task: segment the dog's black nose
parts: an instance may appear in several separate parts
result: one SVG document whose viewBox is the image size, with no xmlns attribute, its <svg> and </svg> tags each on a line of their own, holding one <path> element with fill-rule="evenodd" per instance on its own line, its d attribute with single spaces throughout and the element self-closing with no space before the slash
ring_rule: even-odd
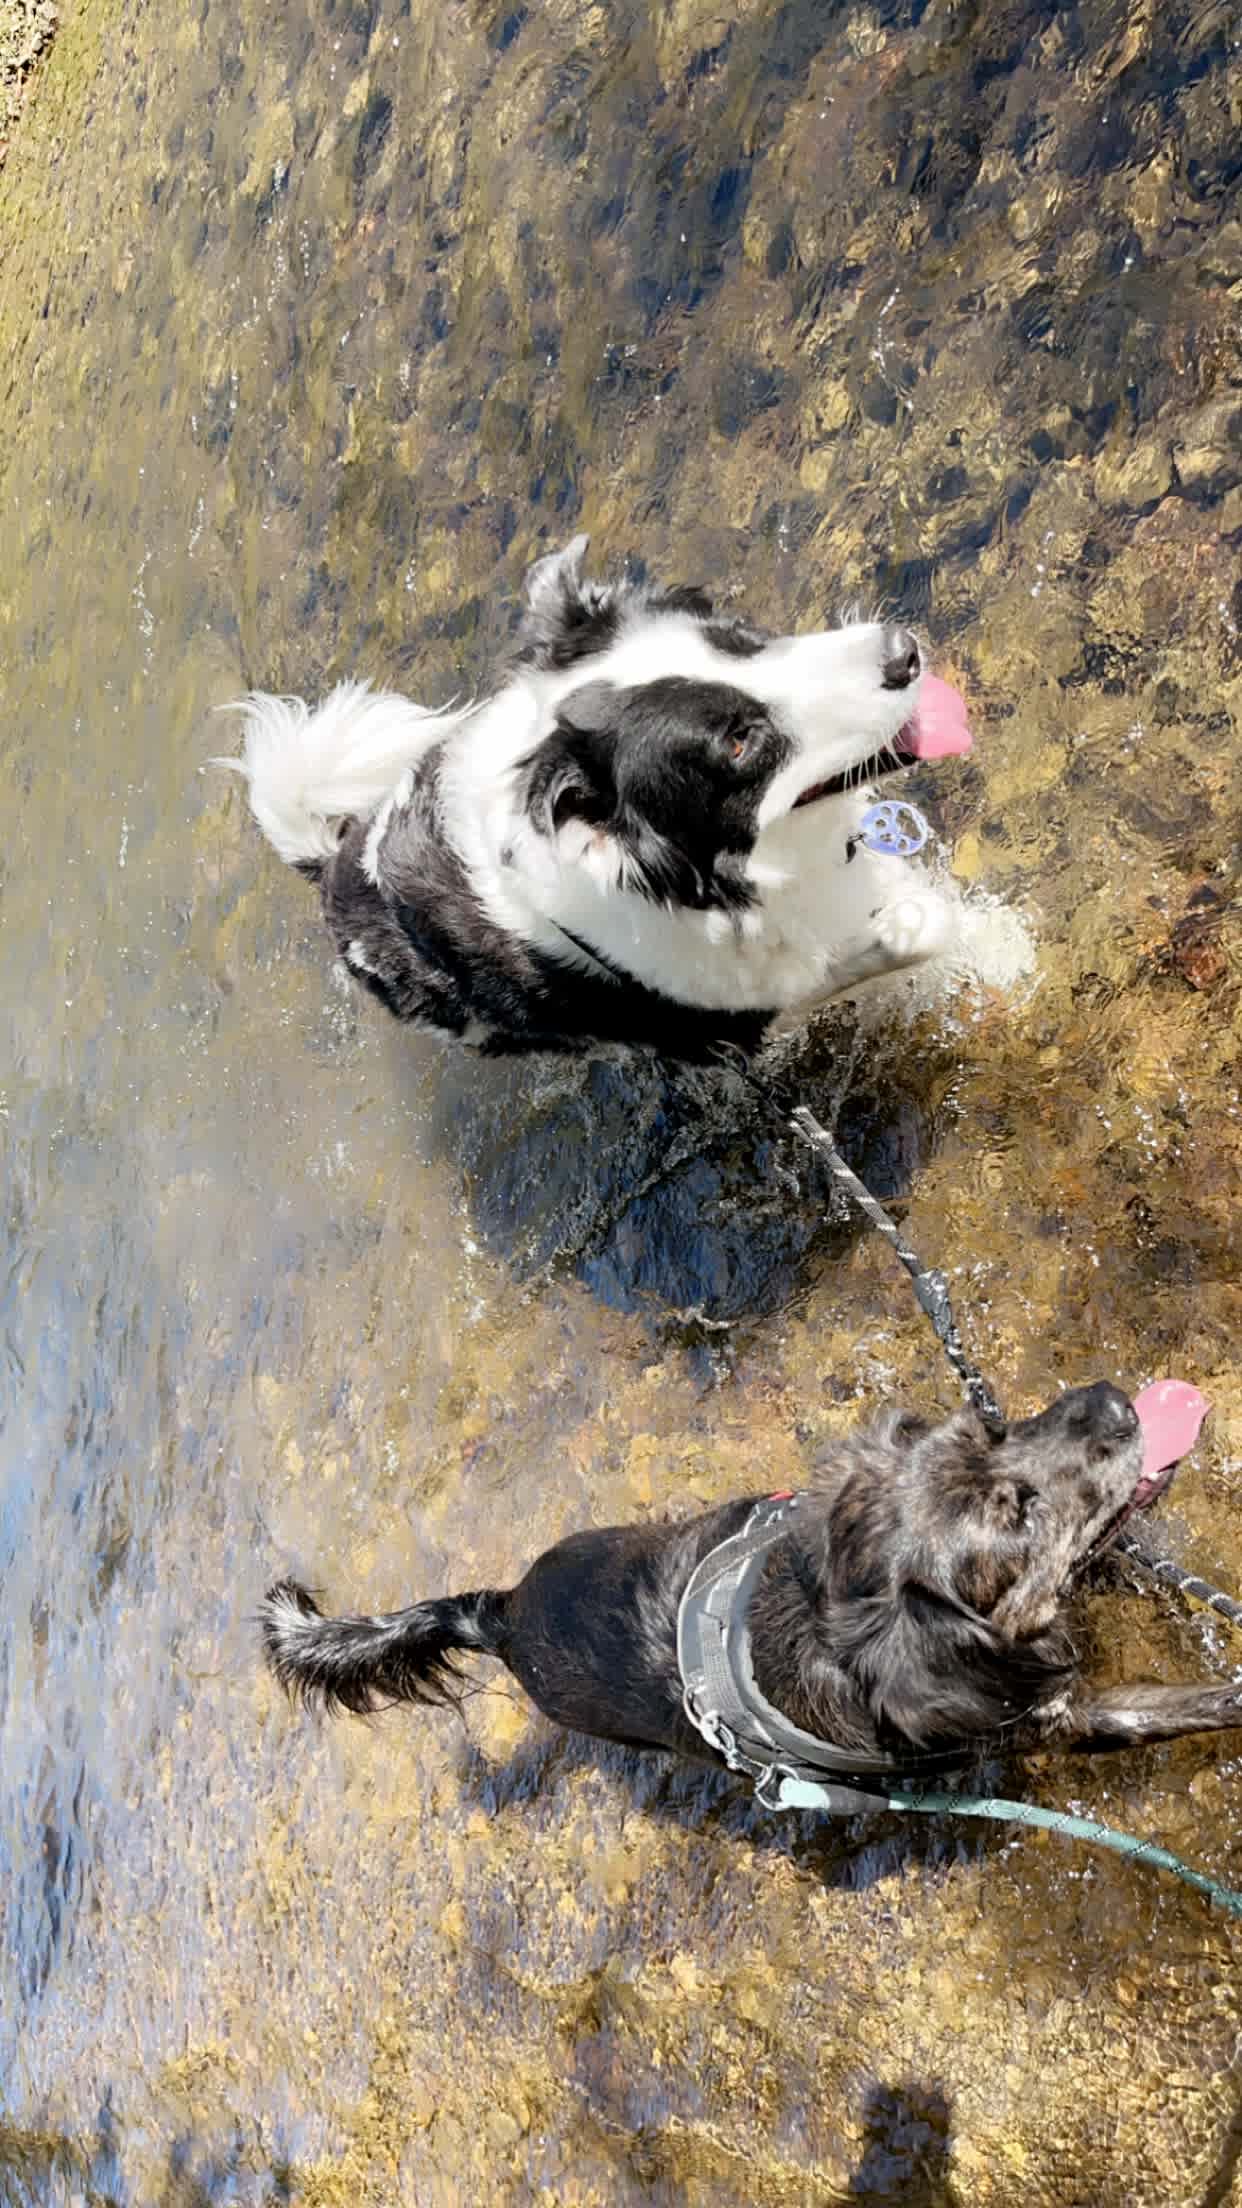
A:
<svg viewBox="0 0 1242 2208">
<path fill-rule="evenodd" d="M 1102 1441 L 1122 1443 L 1131 1439 L 1139 1430 L 1139 1420 L 1131 1402 L 1116 1386 L 1106 1382 L 1098 1382 L 1083 1391 L 1083 1403 L 1089 1417 L 1092 1431 Z"/>
<path fill-rule="evenodd" d="M 898 628 L 887 632 L 885 639 L 882 678 L 884 687 L 895 690 L 904 689 L 918 679 L 921 671 L 921 656 L 917 642 L 909 630 Z"/>
</svg>

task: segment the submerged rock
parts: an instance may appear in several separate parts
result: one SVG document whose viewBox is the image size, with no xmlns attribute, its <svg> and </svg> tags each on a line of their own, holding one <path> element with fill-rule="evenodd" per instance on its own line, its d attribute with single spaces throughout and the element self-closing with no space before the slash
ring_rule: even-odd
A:
<svg viewBox="0 0 1242 2208">
<path fill-rule="evenodd" d="M 440 1142 L 465 1171 L 465 1194 L 476 1230 L 526 1278 L 550 1266 L 569 1266 L 612 1308 L 725 1322 L 769 1312 L 795 1292 L 813 1246 L 837 1242 L 856 1225 L 827 1173 L 789 1129 L 781 1098 L 806 1102 L 835 1120 L 842 1150 L 882 1196 L 901 1193 L 920 1164 L 927 1140 L 927 1115 L 904 1077 L 890 1075 L 864 1095 L 847 1092 L 834 1111 L 827 1071 L 813 1049 L 803 1052 L 803 1070 L 785 1053 L 770 1072 L 760 1064 L 753 1076 L 672 1067 L 641 1053 L 616 1054 L 547 1063 L 448 1060 L 434 1108 Z"/>
<path fill-rule="evenodd" d="M 1134 446 L 1127 445 L 1101 456 L 1095 471 L 1096 490 L 1101 502 L 1107 506 L 1141 510 L 1156 504 L 1173 482 L 1172 460 L 1167 444 L 1160 440 L 1149 440 Z"/>
</svg>

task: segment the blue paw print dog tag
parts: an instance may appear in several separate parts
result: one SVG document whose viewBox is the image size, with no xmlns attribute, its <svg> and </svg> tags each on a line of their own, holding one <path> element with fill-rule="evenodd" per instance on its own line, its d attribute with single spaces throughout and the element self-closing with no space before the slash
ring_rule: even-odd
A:
<svg viewBox="0 0 1242 2208">
<path fill-rule="evenodd" d="M 928 841 L 930 829 L 923 815 L 912 803 L 899 800 L 884 800 L 870 806 L 863 815 L 857 840 L 864 848 L 879 855 L 909 857 L 919 852 Z"/>
</svg>

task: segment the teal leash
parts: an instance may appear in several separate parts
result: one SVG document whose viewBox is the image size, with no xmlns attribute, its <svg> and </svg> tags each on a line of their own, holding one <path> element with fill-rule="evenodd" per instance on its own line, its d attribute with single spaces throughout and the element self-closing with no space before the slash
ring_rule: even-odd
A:
<svg viewBox="0 0 1242 2208">
<path fill-rule="evenodd" d="M 1229 1888 L 1161 1846 L 1090 1819 L 1015 1800 L 942 1792 L 911 1794 L 898 1792 L 887 1797 L 890 1809 L 967 1816 L 1040 1828 L 1107 1848 L 1124 1859 L 1144 1863 L 1168 1871 L 1234 1917 L 1242 1919 L 1242 1893 Z"/>
<path fill-rule="evenodd" d="M 1166 1870 L 1235 1917 L 1242 1918 L 1242 1895 L 1194 1868 L 1167 1849 L 1099 1822 L 1019 1801 L 944 1792 L 903 1793 L 890 1794 L 887 1805 L 894 1810 L 968 1816 L 1044 1829 L 1107 1848 L 1123 1858 Z M 790 1126 L 825 1159 L 837 1183 L 845 1189 L 868 1220 L 889 1243 L 913 1282 L 916 1297 L 965 1387 L 970 1400 L 986 1424 L 1004 1426 L 1003 1413 L 986 1381 L 965 1353 L 943 1274 L 925 1268 L 892 1219 L 847 1163 L 821 1123 L 804 1105 L 792 1112 Z M 1122 1535 L 1115 1545 L 1155 1576 L 1225 1616 L 1235 1626 L 1242 1625 L 1242 1605 L 1176 1565 L 1172 1559 L 1153 1557 L 1134 1536 Z"/>
</svg>

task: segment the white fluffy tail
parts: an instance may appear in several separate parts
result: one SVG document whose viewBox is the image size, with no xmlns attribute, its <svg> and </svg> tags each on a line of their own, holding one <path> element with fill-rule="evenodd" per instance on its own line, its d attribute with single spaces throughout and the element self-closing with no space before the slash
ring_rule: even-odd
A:
<svg viewBox="0 0 1242 2208">
<path fill-rule="evenodd" d="M 373 693 L 367 683 L 342 683 L 314 710 L 301 700 L 254 692 L 231 707 L 243 716 L 244 734 L 241 756 L 213 761 L 246 777 L 253 816 L 280 856 L 294 866 L 331 859 L 337 847 L 337 827 L 344 819 L 369 817 L 446 723 L 461 713 L 429 711 L 393 693 Z"/>
</svg>

